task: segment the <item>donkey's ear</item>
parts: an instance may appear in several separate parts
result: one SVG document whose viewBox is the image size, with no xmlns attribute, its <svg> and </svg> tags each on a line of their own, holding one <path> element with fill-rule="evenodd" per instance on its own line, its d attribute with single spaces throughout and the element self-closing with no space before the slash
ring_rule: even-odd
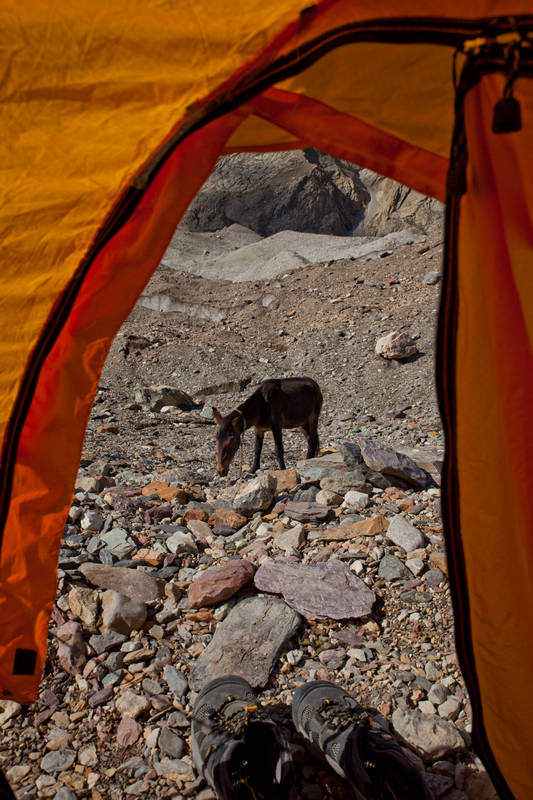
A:
<svg viewBox="0 0 533 800">
<path fill-rule="evenodd" d="M 221 423 L 222 419 L 222 416 L 216 408 L 213 408 L 213 416 L 214 420 L 217 425 Z"/>
</svg>

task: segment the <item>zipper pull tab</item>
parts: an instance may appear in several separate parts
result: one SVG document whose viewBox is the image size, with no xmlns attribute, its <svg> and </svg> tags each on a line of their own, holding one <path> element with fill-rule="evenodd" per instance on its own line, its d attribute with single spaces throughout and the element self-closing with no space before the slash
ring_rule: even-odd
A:
<svg viewBox="0 0 533 800">
<path fill-rule="evenodd" d="M 502 99 L 497 102 L 494 108 L 492 127 L 492 131 L 496 134 L 517 132 L 522 129 L 521 112 L 520 102 L 513 95 L 513 87 L 517 76 L 520 59 L 520 42 L 510 45 L 507 57 L 508 65 L 508 75 L 504 89 L 504 94 Z"/>
<path fill-rule="evenodd" d="M 504 97 L 495 104 L 492 125 L 492 131 L 496 134 L 517 132 L 521 130 L 522 126 L 521 121 L 521 109 L 519 101 L 512 96 Z"/>
</svg>

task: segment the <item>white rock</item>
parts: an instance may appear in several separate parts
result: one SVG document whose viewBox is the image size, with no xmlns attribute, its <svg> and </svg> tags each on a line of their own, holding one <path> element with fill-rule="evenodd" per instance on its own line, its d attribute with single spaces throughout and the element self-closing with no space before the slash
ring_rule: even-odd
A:
<svg viewBox="0 0 533 800">
<path fill-rule="evenodd" d="M 16 716 L 21 712 L 22 706 L 18 703 L 14 701 L 0 698 L 0 727 L 1 727 L 12 718 Z"/>
<path fill-rule="evenodd" d="M 293 649 L 295 650 L 288 651 L 286 655 L 287 660 L 290 665 L 295 665 L 301 662 L 304 656 L 304 652 L 300 649 Z"/>
<path fill-rule="evenodd" d="M 267 509 L 270 505 L 273 499 L 276 488 L 276 478 L 268 473 L 264 473 L 252 480 L 247 482 L 240 490 L 236 496 L 233 503 L 235 510 L 247 512 L 253 512 Z"/>
<path fill-rule="evenodd" d="M 424 562 L 417 558 L 410 558 L 412 559 L 407 559 L 405 563 L 408 568 L 413 574 L 413 575 L 418 576 L 424 569 Z"/>
<path fill-rule="evenodd" d="M 97 633 L 97 623 L 99 611 L 100 600 L 98 592 L 85 587 L 75 585 L 71 588 L 68 594 L 68 599 L 69 609 L 76 618 L 80 619 L 85 629 L 92 633 Z"/>
<path fill-rule="evenodd" d="M 428 693 L 428 700 L 435 705 L 439 706 L 444 703 L 449 695 L 449 691 L 446 687 L 439 683 L 435 683 L 431 688 Z"/>
<path fill-rule="evenodd" d="M 343 499 L 342 495 L 327 489 L 321 489 L 317 494 L 315 498 L 315 502 L 320 504 L 327 505 L 331 507 L 338 507 L 343 503 Z"/>
<path fill-rule="evenodd" d="M 84 530 L 92 530 L 99 531 L 103 529 L 104 523 L 104 519 L 98 512 L 94 511 L 87 511 L 83 516 L 80 523 L 80 527 Z"/>
<path fill-rule="evenodd" d="M 197 553 L 197 546 L 191 533 L 177 531 L 166 539 L 165 543 L 170 553 Z"/>
<path fill-rule="evenodd" d="M 98 761 L 98 759 L 95 744 L 89 744 L 82 747 L 78 752 L 78 762 L 85 766 L 91 766 L 95 765 Z"/>
<path fill-rule="evenodd" d="M 140 715 L 150 708 L 150 703 L 147 698 L 132 691 L 128 690 L 118 697 L 115 702 L 115 705 L 121 716 L 135 719 Z"/>
<path fill-rule="evenodd" d="M 351 648 L 346 651 L 349 657 L 356 660 L 360 662 L 366 662 L 367 660 L 366 654 L 363 649 L 355 648 Z"/>
<path fill-rule="evenodd" d="M 349 490 L 345 495 L 343 505 L 344 507 L 357 508 L 365 508 L 369 505 L 370 499 L 368 495 L 362 492 L 354 490 Z"/>
<path fill-rule="evenodd" d="M 388 359 L 395 359 L 400 360 L 408 358 L 419 351 L 413 339 L 408 334 L 394 331 L 378 339 L 376 343 L 375 350 L 376 354 Z"/>
<path fill-rule="evenodd" d="M 400 514 L 397 514 L 391 520 L 385 536 L 395 544 L 401 547 L 408 553 L 420 548 L 424 545 L 424 537 L 417 528 L 412 525 Z"/>
<path fill-rule="evenodd" d="M 128 635 L 133 630 L 139 630 L 146 620 L 147 614 L 147 608 L 144 602 L 130 599 L 119 593 L 112 590 L 106 590 L 102 596 L 102 618 L 104 630 L 111 630 Z"/>
<path fill-rule="evenodd" d="M 461 709 L 461 703 L 460 699 L 453 695 L 450 695 L 445 702 L 438 706 L 438 712 L 441 717 L 445 719 L 454 720 L 456 719 Z"/>
<path fill-rule="evenodd" d="M 149 728 L 144 731 L 143 736 L 147 747 L 153 750 L 157 747 L 160 732 L 161 728 Z"/>
<path fill-rule="evenodd" d="M 452 723 L 436 715 L 424 714 L 417 710 L 410 710 L 397 708 L 393 713 L 392 720 L 395 731 L 423 757 L 431 760 L 435 760 L 454 750 L 464 748 L 464 740 L 459 732 Z"/>
</svg>

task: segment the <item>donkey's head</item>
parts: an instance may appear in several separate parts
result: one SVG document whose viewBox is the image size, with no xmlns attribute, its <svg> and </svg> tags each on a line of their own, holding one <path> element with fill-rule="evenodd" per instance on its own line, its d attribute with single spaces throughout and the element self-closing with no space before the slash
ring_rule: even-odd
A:
<svg viewBox="0 0 533 800">
<path fill-rule="evenodd" d="M 216 470 L 219 475 L 226 476 L 230 465 L 239 447 L 244 427 L 244 422 L 242 414 L 238 411 L 234 410 L 224 417 L 215 409 L 213 409 L 214 419 L 217 425 L 216 436 L 216 451 L 217 461 Z"/>
</svg>

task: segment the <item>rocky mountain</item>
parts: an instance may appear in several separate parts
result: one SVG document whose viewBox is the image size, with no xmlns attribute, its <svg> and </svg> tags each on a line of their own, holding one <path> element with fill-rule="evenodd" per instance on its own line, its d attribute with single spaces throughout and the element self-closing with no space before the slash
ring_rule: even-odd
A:
<svg viewBox="0 0 533 800">
<path fill-rule="evenodd" d="M 231 155 L 220 159 L 214 171 L 191 205 L 179 228 L 190 231 L 215 231 L 236 223 L 267 237 L 284 230 L 339 235 L 381 235 L 407 228 L 421 233 L 438 232 L 442 226 L 443 212 L 442 204 L 370 171 L 312 149 L 293 152 Z"/>
</svg>

